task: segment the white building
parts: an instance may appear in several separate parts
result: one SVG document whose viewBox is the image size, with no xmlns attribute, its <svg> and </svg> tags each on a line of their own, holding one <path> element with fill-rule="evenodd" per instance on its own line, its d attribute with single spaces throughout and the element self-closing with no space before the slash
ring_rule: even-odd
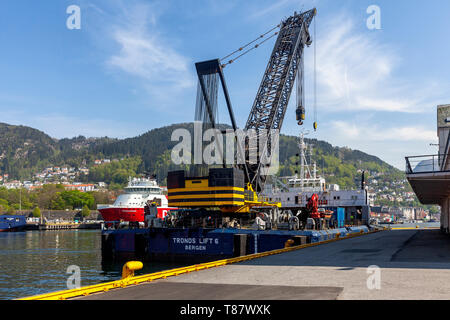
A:
<svg viewBox="0 0 450 320">
<path fill-rule="evenodd" d="M 19 181 L 13 181 L 9 182 L 6 182 L 2 185 L 8 189 L 18 189 L 22 187 L 22 183 Z"/>
</svg>

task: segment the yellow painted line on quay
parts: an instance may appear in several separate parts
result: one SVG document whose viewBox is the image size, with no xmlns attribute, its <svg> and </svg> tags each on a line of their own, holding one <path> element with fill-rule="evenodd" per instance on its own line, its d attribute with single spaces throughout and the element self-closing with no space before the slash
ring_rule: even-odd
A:
<svg viewBox="0 0 450 320">
<path fill-rule="evenodd" d="M 44 294 L 21 298 L 16 300 L 65 300 L 73 298 L 91 295 L 129 286 L 137 285 L 142 283 L 149 282 L 183 274 L 223 266 L 278 254 L 290 252 L 343 240 L 379 232 L 389 229 L 386 228 L 365 233 L 362 232 L 319 242 L 284 248 L 271 251 L 233 258 L 225 259 L 217 261 L 200 264 L 168 270 L 145 275 L 128 277 L 123 279 L 110 282 L 73 289 L 65 290 Z"/>
<path fill-rule="evenodd" d="M 390 230 L 440 230 L 440 228 L 434 227 L 422 227 L 424 228 L 416 227 L 407 227 L 405 228 L 390 228 Z"/>
</svg>

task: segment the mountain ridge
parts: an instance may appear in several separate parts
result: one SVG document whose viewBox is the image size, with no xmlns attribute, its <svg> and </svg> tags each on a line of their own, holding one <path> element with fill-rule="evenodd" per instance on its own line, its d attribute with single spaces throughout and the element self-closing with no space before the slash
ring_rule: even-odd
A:
<svg viewBox="0 0 450 320">
<path fill-rule="evenodd" d="M 92 167 L 96 159 L 138 157 L 142 160 L 136 168 L 137 173 L 151 172 L 156 174 L 163 183 L 168 170 L 173 170 L 178 168 L 170 162 L 170 151 L 178 142 L 171 141 L 171 134 L 176 129 L 183 128 L 193 132 L 193 123 L 179 123 L 152 129 L 135 137 L 121 139 L 104 137 L 98 138 L 88 138 L 81 136 L 70 138 L 56 139 L 51 137 L 44 132 L 27 126 L 17 126 L 4 123 L 0 123 L 0 173 L 7 173 L 13 179 L 30 179 L 34 173 L 48 166 L 66 165 L 77 167 L 85 166 Z M 342 185 L 350 187 L 357 183 L 356 171 L 361 170 L 389 173 L 400 178 L 402 172 L 376 156 L 346 147 L 340 147 L 334 146 L 327 142 L 315 139 L 304 139 L 308 143 L 314 145 L 313 159 L 326 176 L 330 183 L 338 182 Z M 280 135 L 280 175 L 295 175 L 297 160 L 296 156 L 299 152 L 297 144 L 298 137 L 286 135 Z"/>
</svg>

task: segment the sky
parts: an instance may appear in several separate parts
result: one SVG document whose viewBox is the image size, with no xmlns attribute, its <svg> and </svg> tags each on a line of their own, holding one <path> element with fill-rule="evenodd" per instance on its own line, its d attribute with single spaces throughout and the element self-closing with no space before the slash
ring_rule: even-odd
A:
<svg viewBox="0 0 450 320">
<path fill-rule="evenodd" d="M 223 57 L 267 31 L 297 11 L 317 8 L 316 22 L 311 27 L 314 44 L 305 50 L 305 80 L 307 120 L 304 127 L 297 126 L 295 118 L 295 93 L 292 94 L 281 133 L 297 136 L 301 130 L 309 131 L 307 137 L 327 141 L 336 146 L 357 149 L 376 156 L 400 169 L 404 169 L 405 156 L 435 154 L 437 141 L 436 106 L 450 103 L 449 56 L 450 4 L 449 0 L 434 0 L 427 2 L 415 0 L 271 0 L 160 0 L 61 0 L 55 1 L 5 0 L 0 2 L 0 122 L 34 127 L 57 139 L 82 135 L 89 137 L 133 137 L 162 126 L 193 121 L 197 86 L 194 63 Z M 238 125 L 241 129 L 246 122 L 274 44 L 274 38 L 227 67 L 224 71 Z M 68 29 L 67 20 L 72 16 L 66 9 L 73 4 L 80 8 L 80 29 Z M 380 8 L 380 28 L 369 29 L 366 22 L 374 13 L 366 11 L 373 4 Z M 314 73 L 317 77 L 317 109 L 318 131 L 312 130 L 314 107 Z M 222 102 L 219 122 L 229 122 Z M 317 62 L 314 71 L 314 55 Z"/>
</svg>

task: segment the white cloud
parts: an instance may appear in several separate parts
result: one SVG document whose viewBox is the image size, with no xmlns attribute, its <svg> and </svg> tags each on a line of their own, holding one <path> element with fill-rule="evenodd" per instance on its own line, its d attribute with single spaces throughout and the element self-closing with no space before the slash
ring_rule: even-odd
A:
<svg viewBox="0 0 450 320">
<path fill-rule="evenodd" d="M 405 76 L 402 70 L 417 67 L 410 64 L 407 56 L 402 55 L 401 48 L 394 43 L 383 42 L 383 31 L 369 32 L 362 21 L 357 22 L 345 13 L 332 18 L 318 16 L 317 25 L 317 68 L 319 127 L 318 138 L 339 146 L 347 146 L 376 156 L 400 169 L 404 169 L 404 156 L 437 153 L 430 143 L 437 143 L 435 116 L 436 105 L 444 103 L 448 97 L 448 82 L 435 79 L 418 78 Z M 307 106 L 312 106 L 313 70 L 314 47 L 312 46 L 305 51 Z M 314 26 L 310 30 L 314 36 Z"/>
<path fill-rule="evenodd" d="M 378 125 L 373 125 L 362 123 L 351 123 L 343 121 L 334 121 L 332 124 L 332 131 L 336 133 L 342 139 L 346 141 L 359 140 L 365 141 L 366 143 L 375 142 L 403 142 L 407 141 L 423 143 L 423 142 L 427 142 L 431 143 L 437 140 L 437 132 L 420 126 L 408 127 L 399 127 L 389 128 Z"/>
<path fill-rule="evenodd" d="M 161 32 L 157 27 L 157 17 L 155 7 L 149 4 L 139 2 L 131 5 L 127 5 L 118 17 L 115 18 L 116 23 L 111 29 L 110 37 L 118 45 L 119 51 L 112 54 L 107 60 L 107 65 L 113 69 L 117 69 L 130 75 L 134 76 L 143 81 L 145 87 L 159 90 L 163 88 L 169 90 L 190 88 L 194 85 L 193 78 L 190 72 L 190 59 L 177 52 L 171 45 L 169 40 L 165 37 L 161 36 Z"/>
<path fill-rule="evenodd" d="M 123 71 L 136 76 L 144 78 L 146 80 L 160 84 L 163 83 L 183 88 L 192 87 L 191 77 L 189 75 L 188 60 L 170 48 L 161 44 L 156 36 L 149 36 L 144 33 L 135 33 L 131 30 L 119 30 L 114 33 L 114 38 L 121 47 L 120 53 L 111 57 L 108 61 L 109 65 L 117 67 Z"/>
<path fill-rule="evenodd" d="M 353 119 L 346 121 L 331 121 L 328 125 L 322 126 L 319 139 L 323 139 L 337 146 L 347 146 L 355 150 L 360 150 L 366 153 L 376 156 L 401 170 L 405 169 L 405 157 L 424 154 L 432 154 L 437 152 L 430 144 L 438 142 L 436 131 L 424 126 L 408 126 L 390 127 L 364 120 L 358 119 Z"/>
<path fill-rule="evenodd" d="M 441 95 L 445 93 L 445 86 L 436 82 L 422 81 L 418 83 L 403 78 L 395 73 L 396 67 L 401 65 L 404 61 L 392 46 L 381 43 L 375 35 L 367 32 L 359 31 L 351 18 L 345 15 L 341 15 L 327 20 L 318 18 L 319 29 L 316 41 L 317 49 L 317 61 L 318 101 L 319 107 L 331 111 L 382 111 L 412 113 L 428 112 Z M 308 48 L 306 52 L 307 81 L 311 82 L 313 71 L 313 48 Z"/>
</svg>

